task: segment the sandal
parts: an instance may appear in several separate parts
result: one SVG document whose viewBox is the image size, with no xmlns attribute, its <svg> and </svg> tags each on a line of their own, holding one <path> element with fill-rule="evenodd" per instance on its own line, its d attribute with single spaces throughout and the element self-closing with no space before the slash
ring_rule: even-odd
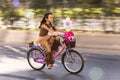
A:
<svg viewBox="0 0 120 80">
<path fill-rule="evenodd" d="M 53 64 L 49 64 L 47 65 L 48 69 L 51 69 L 53 66 Z"/>
</svg>

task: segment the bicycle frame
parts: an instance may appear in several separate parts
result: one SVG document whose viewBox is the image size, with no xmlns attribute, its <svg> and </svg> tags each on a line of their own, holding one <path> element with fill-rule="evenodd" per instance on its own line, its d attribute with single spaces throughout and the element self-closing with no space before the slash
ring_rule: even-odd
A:
<svg viewBox="0 0 120 80">
<path fill-rule="evenodd" d="M 59 50 L 53 54 L 53 59 L 57 58 L 66 47 L 66 44 L 65 43 L 61 45 Z"/>
<path fill-rule="evenodd" d="M 65 51 L 67 56 L 69 60 L 67 61 L 72 61 L 73 60 L 73 56 L 72 58 L 71 53 L 70 55 L 67 47 L 65 43 L 63 43 L 61 47 L 60 45 L 60 49 L 56 52 L 55 52 L 53 56 L 53 60 L 55 60 L 55 58 L 57 58 L 65 48 L 67 50 Z"/>
<path fill-rule="evenodd" d="M 64 49 L 68 50 L 67 49 L 67 47 L 65 43 L 64 41 L 61 46 L 58 47 L 60 47 L 59 50 L 52 54 L 54 55 L 52 56 L 53 58 L 54 61 L 55 59 L 56 58 L 61 54 Z M 39 56 L 33 60 L 36 62 L 41 63 L 45 63 L 45 61 L 44 61 L 46 57 L 47 56 Z M 40 46 L 34 46 L 31 48 L 35 48 L 39 49 L 42 54 L 44 54 L 48 51 L 46 49 Z M 67 53 L 68 55 L 68 51 L 66 51 Z"/>
<path fill-rule="evenodd" d="M 60 47 L 59 45 L 60 49 L 58 51 L 53 54 L 53 60 L 55 60 L 55 58 L 56 58 L 60 55 L 63 50 L 67 48 L 66 44 L 64 42 Z M 45 64 L 45 60 L 44 62 L 45 58 L 45 56 L 39 56 L 36 58 L 34 58 L 35 63 L 36 62 Z M 34 46 L 31 48 L 35 48 L 39 49 L 42 54 L 45 54 L 46 52 L 47 51 L 43 48 L 42 50 L 42 48 L 38 46 Z"/>
</svg>

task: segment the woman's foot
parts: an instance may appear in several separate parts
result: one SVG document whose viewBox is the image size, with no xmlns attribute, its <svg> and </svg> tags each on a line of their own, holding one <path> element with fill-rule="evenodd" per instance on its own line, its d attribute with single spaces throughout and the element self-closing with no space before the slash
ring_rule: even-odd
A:
<svg viewBox="0 0 120 80">
<path fill-rule="evenodd" d="M 49 64 L 47 65 L 48 69 L 51 69 L 53 66 L 53 64 Z"/>
</svg>

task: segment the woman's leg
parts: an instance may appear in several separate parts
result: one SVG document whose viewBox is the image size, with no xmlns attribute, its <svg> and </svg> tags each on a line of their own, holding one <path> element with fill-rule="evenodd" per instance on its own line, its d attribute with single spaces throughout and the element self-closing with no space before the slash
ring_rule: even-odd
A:
<svg viewBox="0 0 120 80">
<path fill-rule="evenodd" d="M 52 56 L 51 47 L 47 40 L 47 38 L 39 38 L 37 42 L 38 43 L 39 43 L 44 47 L 47 49 L 46 56 L 46 64 L 48 65 L 50 65 L 48 64 L 53 65 L 54 61 L 53 63 Z M 51 65 L 50 67 L 52 67 Z"/>
<path fill-rule="evenodd" d="M 50 68 L 52 66 L 54 62 L 52 58 L 52 54 L 51 47 L 56 39 L 57 38 L 53 36 L 49 36 L 44 38 L 39 38 L 37 42 L 37 43 L 41 43 L 41 45 L 47 49 L 46 58 L 46 63 L 48 66 L 48 68 L 50 63 Z"/>
<path fill-rule="evenodd" d="M 48 42 L 50 45 L 52 47 L 55 40 L 55 37 L 53 36 L 49 36 Z"/>
<path fill-rule="evenodd" d="M 55 40 L 51 49 L 55 51 L 59 49 L 58 48 L 60 45 L 60 38 L 61 37 L 57 36 L 56 35 Z"/>
<path fill-rule="evenodd" d="M 47 65 L 52 64 L 53 64 L 52 55 L 51 48 L 47 41 L 45 41 L 41 44 L 47 49 L 46 58 L 46 63 Z"/>
</svg>

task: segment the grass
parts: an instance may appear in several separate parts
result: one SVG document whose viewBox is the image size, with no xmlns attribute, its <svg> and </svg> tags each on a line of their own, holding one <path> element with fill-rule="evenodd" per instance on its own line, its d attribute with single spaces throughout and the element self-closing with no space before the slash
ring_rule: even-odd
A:
<svg viewBox="0 0 120 80">
<path fill-rule="evenodd" d="M 104 8 L 85 8 L 87 9 L 79 8 L 56 8 L 58 9 L 54 9 L 54 12 L 56 13 L 54 13 L 56 17 L 67 17 L 65 16 L 75 17 L 82 16 L 80 17 L 85 16 L 90 18 L 92 14 L 92 18 L 93 16 L 96 17 L 104 14 L 105 13 L 101 10 Z M 46 11 L 46 9 L 39 9 L 35 10 L 29 9 L 31 11 L 36 14 L 35 15 L 35 16 L 42 17 L 43 15 Z M 18 10 L 15 10 L 18 15 L 19 13 L 19 15 L 24 17 L 26 13 L 27 8 L 26 10 L 20 9 L 16 9 Z M 113 12 L 118 15 L 115 16 L 120 16 L 120 8 L 118 7 L 117 7 L 113 10 Z M 2 13 L 0 10 L 0 16 L 1 16 L 6 13 Z"/>
<path fill-rule="evenodd" d="M 115 8 L 117 9 L 113 10 L 115 13 L 120 13 L 120 8 Z"/>
</svg>

